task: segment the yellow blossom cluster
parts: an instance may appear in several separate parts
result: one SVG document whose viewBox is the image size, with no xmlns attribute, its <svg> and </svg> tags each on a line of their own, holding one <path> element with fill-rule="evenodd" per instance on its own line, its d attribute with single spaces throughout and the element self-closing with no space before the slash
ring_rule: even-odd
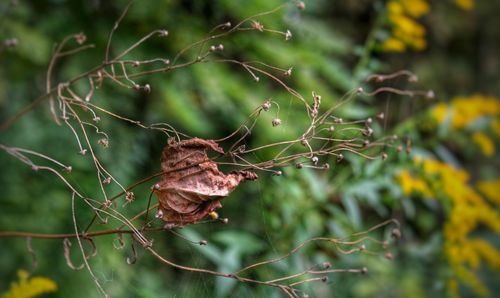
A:
<svg viewBox="0 0 500 298">
<path fill-rule="evenodd" d="M 421 171 L 413 174 L 408 171 L 403 171 L 397 176 L 397 180 L 401 187 L 404 194 L 409 195 L 413 194 L 442 200 L 451 206 L 448 212 L 448 217 L 444 227 L 444 252 L 451 267 L 456 276 L 448 282 L 448 287 L 451 293 L 458 298 L 458 289 L 457 280 L 473 289 L 478 294 L 485 296 L 489 294 L 488 290 L 475 273 L 482 261 L 494 270 L 498 270 L 500 266 L 500 251 L 484 240 L 472 238 L 470 234 L 480 225 L 488 228 L 496 233 L 500 233 L 500 215 L 498 211 L 500 200 L 497 193 L 500 181 L 487 181 L 478 183 L 479 190 L 487 196 L 490 202 L 484 199 L 469 183 L 470 178 L 468 173 L 461 169 L 457 169 L 441 161 L 416 159 L 415 163 Z"/>
<path fill-rule="evenodd" d="M 422 50 L 426 48 L 426 42 L 425 35 L 426 31 L 424 27 L 415 20 L 427 14 L 430 9 L 428 2 L 425 0 L 390 0 L 387 4 L 388 19 L 392 28 L 391 36 L 383 41 L 381 45 L 382 50 L 388 52 L 403 52 L 409 48 L 416 50 Z"/>
<path fill-rule="evenodd" d="M 455 130 L 463 129 L 481 117 L 500 117 L 500 99 L 490 96 L 474 95 L 467 97 L 456 97 L 452 99 L 450 103 L 441 103 L 435 106 L 432 111 L 432 115 L 439 123 L 443 123 L 449 119 L 451 128 Z"/>
<path fill-rule="evenodd" d="M 459 7 L 464 10 L 472 10 L 474 8 L 475 2 L 474 0 L 455 0 L 455 4 Z"/>
<path fill-rule="evenodd" d="M 30 278 L 29 273 L 24 270 L 18 270 L 17 274 L 19 281 L 17 282 L 12 282 L 9 290 L 0 297 L 5 298 L 27 298 L 36 297 L 43 294 L 57 291 L 57 286 L 55 282 L 50 279 L 45 277 L 36 276 Z"/>
<path fill-rule="evenodd" d="M 467 97 L 456 97 L 452 99 L 450 103 L 438 103 L 431 111 L 431 117 L 441 124 L 445 123 L 449 123 L 450 130 L 457 131 L 468 127 L 477 120 L 481 118 L 490 119 L 490 126 L 491 134 L 500 137 L 500 99 L 490 96 L 474 95 Z M 493 140 L 486 134 L 482 132 L 475 132 L 472 136 L 472 140 L 481 150 L 484 155 L 490 157 L 494 155 L 495 151 L 495 145 Z"/>
<path fill-rule="evenodd" d="M 479 181 L 476 185 L 480 192 L 493 203 L 498 204 L 500 204 L 500 179 L 495 179 L 497 180 L 485 181 Z"/>
</svg>

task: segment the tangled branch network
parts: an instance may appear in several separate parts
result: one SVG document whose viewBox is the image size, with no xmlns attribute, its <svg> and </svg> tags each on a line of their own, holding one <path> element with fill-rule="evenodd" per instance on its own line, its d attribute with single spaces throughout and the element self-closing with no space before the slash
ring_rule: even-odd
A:
<svg viewBox="0 0 500 298">
<path fill-rule="evenodd" d="M 393 219 L 346 238 L 316 237 L 302 243 L 282 256 L 248 265 L 237 272 L 227 273 L 176 264 L 157 251 L 154 244 L 154 233 L 168 232 L 181 236 L 177 230 L 186 225 L 213 223 L 228 224 L 228 218 L 220 218 L 216 212 L 221 200 L 229 195 L 241 181 L 258 179 L 257 173 L 281 176 L 283 168 L 330 170 L 331 162 L 342 163 L 347 152 L 369 159 L 387 159 L 387 148 L 410 151 L 410 143 L 393 135 L 374 140 L 372 123 L 385 117 L 383 113 L 365 119 L 345 120 L 335 114 L 339 108 L 359 96 L 373 96 L 382 92 L 413 96 L 433 96 L 428 92 L 403 90 L 383 86 L 369 93 L 358 87 L 348 92 L 332 106 L 323 108 L 320 95 L 312 90 L 311 97 L 303 96 L 286 83 L 286 78 L 292 76 L 292 67 L 282 68 L 261 62 L 236 60 L 224 56 L 224 39 L 250 31 L 258 31 L 277 35 L 288 40 L 292 38 L 292 32 L 265 28 L 258 18 L 275 13 L 284 8 L 288 3 L 271 10 L 248 17 L 234 25 L 228 22 L 215 26 L 204 38 L 186 46 L 172 58 L 158 57 L 147 60 L 130 59 L 135 50 L 154 38 L 168 38 L 169 32 L 163 29 L 154 30 L 118 54 L 112 54 L 112 41 L 130 7 L 126 7 L 109 34 L 102 63 L 66 81 L 54 82 L 54 66 L 64 58 L 76 55 L 93 47 L 82 32 L 68 36 L 56 46 L 46 74 L 46 92 L 0 125 L 1 131 L 5 130 L 42 104 L 47 103 L 54 122 L 72 132 L 82 158 L 91 158 L 102 197 L 88 197 L 68 178 L 73 170 L 72 166 L 35 150 L 0 144 L 2 150 L 36 171 L 48 171 L 55 175 L 69 190 L 74 231 L 63 234 L 43 234 L 31 232 L 0 231 L 0 237 L 22 237 L 27 239 L 30 253 L 35 254 L 30 243 L 32 238 L 58 239 L 63 242 L 65 259 L 69 267 L 76 270 L 86 268 L 103 296 L 109 296 L 94 273 L 89 260 L 97 255 L 95 237 L 114 235 L 117 250 L 125 246 L 124 236 L 131 236 L 132 255 L 127 258 L 127 263 L 134 263 L 137 257 L 136 244 L 166 265 L 190 272 L 197 272 L 236 280 L 240 282 L 275 287 L 290 297 L 308 297 L 299 285 L 314 282 L 327 282 L 329 273 L 348 272 L 365 274 L 368 268 L 333 268 L 328 261 L 287 276 L 280 276 L 267 281 L 250 278 L 252 270 L 285 260 L 311 243 L 326 242 L 335 252 L 343 254 L 360 253 L 390 257 L 389 241 L 376 239 L 370 235 L 375 230 L 391 226 L 394 238 L 400 238 L 399 224 Z M 279 117 L 280 104 L 272 99 L 263 100 L 240 126 L 227 136 L 212 140 L 200 140 L 179 131 L 168 123 L 145 124 L 101 107 L 94 101 L 94 92 L 106 82 L 123 88 L 149 93 L 153 87 L 148 84 L 137 84 L 136 79 L 156 74 L 162 74 L 204 63 L 226 63 L 239 66 L 257 82 L 264 78 L 285 90 L 303 106 L 303 113 L 310 121 L 295 138 L 251 147 L 244 145 L 263 113 L 276 113 L 269 126 L 285 125 Z M 127 186 L 118 180 L 104 165 L 91 140 L 98 136 L 98 145 L 107 148 L 112 134 L 99 127 L 102 116 L 132 124 L 142 129 L 162 132 L 168 140 L 162 159 L 162 170 Z M 125 207 L 135 201 L 134 188 L 160 177 L 160 182 L 153 185 L 146 209 L 131 216 L 125 214 L 118 206 L 117 201 L 123 201 Z M 84 229 L 79 228 L 75 203 L 78 199 L 93 213 L 93 218 Z M 366 81 L 382 82 L 404 76 L 411 82 L 416 80 L 416 76 L 406 70 L 388 75 L 372 75 Z M 71 241 L 75 239 L 84 262 L 76 266 L 71 259 Z M 88 93 L 79 94 L 74 87 L 77 82 L 88 84 Z M 107 189 L 109 184 L 114 184 L 122 190 L 113 196 Z M 256 152 L 266 152 L 270 159 L 255 161 Z M 227 175 L 221 172 L 219 166 L 230 167 L 233 171 Z M 303 10 L 305 5 L 300 1 L 292 4 Z M 153 193 L 158 196 L 158 203 L 151 203 Z M 196 245 L 208 245 L 207 241 L 199 240 Z M 155 216 L 150 221 L 149 214 L 156 210 Z M 108 229 L 96 228 L 97 222 Z"/>
</svg>

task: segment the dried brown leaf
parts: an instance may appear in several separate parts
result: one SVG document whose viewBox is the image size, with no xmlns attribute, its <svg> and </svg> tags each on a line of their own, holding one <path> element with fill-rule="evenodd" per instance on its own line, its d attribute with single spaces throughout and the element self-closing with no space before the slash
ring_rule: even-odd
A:
<svg viewBox="0 0 500 298">
<path fill-rule="evenodd" d="M 214 141 L 195 138 L 178 142 L 172 138 L 164 149 L 161 158 L 161 169 L 165 173 L 154 191 L 159 200 L 159 216 L 169 224 L 178 225 L 183 225 L 195 223 L 207 216 L 211 212 L 221 207 L 220 199 L 228 196 L 243 180 L 257 180 L 257 175 L 251 172 L 243 171 L 232 172 L 226 175 L 219 170 L 217 164 L 208 158 L 207 151 L 209 149 L 224 155 L 223 149 Z"/>
</svg>

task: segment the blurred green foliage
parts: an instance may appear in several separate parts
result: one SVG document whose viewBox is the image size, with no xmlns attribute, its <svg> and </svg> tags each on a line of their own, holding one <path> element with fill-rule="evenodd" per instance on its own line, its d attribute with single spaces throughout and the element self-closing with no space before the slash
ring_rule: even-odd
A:
<svg viewBox="0 0 500 298">
<path fill-rule="evenodd" d="M 401 169 L 411 167 L 412 158 L 391 148 L 388 161 L 369 161 L 347 153 L 345 163 L 337 164 L 328 171 L 285 169 L 282 178 L 263 173 L 257 182 L 244 184 L 226 200 L 219 214 L 230 219 L 229 225 L 207 224 L 184 228 L 181 232 L 190 239 L 207 239 L 211 245 L 198 247 L 170 234 L 155 234 L 155 244 L 165 256 L 179 263 L 229 272 L 260 260 L 284 254 L 303 241 L 316 236 L 344 237 L 394 217 L 403 223 L 403 239 L 393 252 L 397 257 L 393 261 L 367 255 L 336 255 L 321 245 L 311 245 L 286 261 L 255 272 L 253 277 L 267 280 L 301 271 L 321 262 L 330 261 L 337 268 L 370 267 L 369 275 L 331 274 L 329 283 L 304 285 L 304 290 L 314 297 L 409 297 L 444 296 L 447 291 L 445 283 L 452 273 L 443 254 L 443 226 L 447 216 L 441 201 L 406 198 L 393 176 Z M 411 85 L 402 79 L 389 82 L 389 87 L 433 89 L 439 102 L 456 96 L 478 93 L 500 96 L 499 80 L 500 22 L 496 15 L 500 5 L 491 1 L 478 1 L 475 10 L 463 11 L 449 1 L 436 1 L 431 4 L 431 13 L 421 21 L 427 30 L 427 51 L 396 54 L 377 52 L 366 43 L 368 36 L 387 36 L 389 30 L 376 21 L 385 8 L 383 1 L 322 1 L 306 2 L 306 10 L 300 13 L 292 3 L 279 12 L 257 19 L 267 28 L 294 32 L 289 42 L 282 35 L 252 31 L 239 32 L 222 41 L 225 49 L 221 57 L 263 62 L 284 68 L 293 67 L 293 75 L 285 82 L 307 97 L 313 90 L 323 97 L 322 107 L 332 106 L 347 92 L 359 85 L 366 74 L 410 69 L 419 76 L 418 85 Z M 301 104 L 278 85 L 262 77 L 258 83 L 240 66 L 220 63 L 203 63 L 164 74 L 156 74 L 138 79 L 138 84 L 151 84 L 151 94 L 124 89 L 108 83 L 96 90 L 93 101 L 106 109 L 144 123 L 166 122 L 187 135 L 211 139 L 222 138 L 236 129 L 254 109 L 270 98 L 280 104 L 281 126 L 274 128 L 270 124 L 275 112 L 264 114 L 245 144 L 255 146 L 299 136 L 309 120 Z M 45 91 L 45 76 L 53 45 L 68 35 L 83 32 L 95 47 L 56 64 L 54 81 L 64 81 L 102 62 L 109 33 L 127 1 L 6 1 L 0 2 L 0 41 L 16 37 L 18 46 L 0 51 L 0 116 L 3 122 Z M 135 1 L 113 37 L 112 52 L 118 53 L 152 30 L 169 29 L 168 38 L 153 38 L 129 55 L 131 59 L 171 58 L 181 49 L 205 36 L 213 26 L 229 21 L 234 24 L 245 17 L 277 7 L 282 1 L 256 0 L 251 2 L 230 0 L 208 1 Z M 176 270 L 162 264 L 139 248 L 137 263 L 129 266 L 125 260 L 131 253 L 129 244 L 122 251 L 114 248 L 115 236 L 96 238 L 98 256 L 90 260 L 96 276 L 113 297 L 281 297 L 275 289 L 239 283 L 232 280 Z M 432 126 L 427 111 L 436 102 L 426 99 L 383 94 L 372 97 L 361 97 L 338 112 L 344 118 L 362 119 L 383 111 L 387 117 L 376 126 L 377 137 L 395 133 L 412 140 L 415 152 L 457 163 L 482 180 L 498 178 L 498 158 L 476 158 L 480 151 L 476 148 L 458 146 L 446 130 Z M 33 171 L 7 154 L 2 153 L 0 229 L 49 233 L 73 232 L 70 193 L 51 173 Z M 36 150 L 72 165 L 73 173 L 67 178 L 89 197 L 101 198 L 91 158 L 81 158 L 71 130 L 55 125 L 46 103 L 23 117 L 1 135 L 1 143 Z M 102 117 L 100 128 L 110 134 L 110 148 L 97 148 L 102 161 L 118 180 L 128 185 L 159 170 L 159 158 L 167 137 L 108 117 Z M 37 275 L 47 276 L 59 285 L 58 292 L 46 297 L 99 297 L 88 271 L 72 271 L 65 263 L 62 240 L 34 240 L 32 244 L 38 259 Z M 30 269 L 32 264 L 24 239 L 0 237 L 0 292 L 6 291 L 19 268 Z M 142 185 L 135 190 L 136 201 L 121 210 L 131 216 L 146 207 L 150 185 Z M 495 291 L 497 272 L 480 268 L 480 278 Z M 82 229 L 93 214 L 77 201 L 77 217 Z M 477 237 L 498 240 L 498 235 L 488 230 L 478 231 Z M 84 94 L 89 86 L 81 83 L 74 89 Z M 71 257 L 77 265 L 81 259 L 76 248 Z M 475 293 L 464 287 L 464 297 L 473 297 Z M 191 60 L 198 53 L 189 53 L 183 60 Z M 110 186 L 109 193 L 118 193 L 118 187 Z M 389 231 L 373 235 L 382 239 Z M 269 158 L 263 152 L 256 160 Z"/>
</svg>

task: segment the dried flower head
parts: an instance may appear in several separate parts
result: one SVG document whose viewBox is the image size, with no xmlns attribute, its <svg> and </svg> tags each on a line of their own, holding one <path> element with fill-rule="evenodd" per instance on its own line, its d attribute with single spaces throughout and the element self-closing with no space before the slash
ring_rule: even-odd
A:
<svg viewBox="0 0 500 298">
<path fill-rule="evenodd" d="M 264 28 L 264 27 L 260 22 L 252 20 L 251 25 L 252 28 L 261 32 L 263 32 Z"/>
<path fill-rule="evenodd" d="M 104 148 L 108 148 L 109 146 L 109 140 L 106 138 L 102 138 L 98 140 L 98 144 L 102 146 Z"/>
<path fill-rule="evenodd" d="M 274 118 L 272 121 L 272 126 L 275 127 L 281 125 L 282 122 L 281 119 L 278 118 Z"/>
<path fill-rule="evenodd" d="M 261 106 L 263 110 L 267 112 L 271 107 L 272 103 L 271 105 L 271 100 L 269 99 L 265 101 Z"/>
<path fill-rule="evenodd" d="M 86 39 L 87 39 L 86 35 L 82 32 L 79 33 L 74 35 L 74 38 L 76 42 L 80 45 L 83 45 L 81 44 L 85 43 Z"/>
</svg>

